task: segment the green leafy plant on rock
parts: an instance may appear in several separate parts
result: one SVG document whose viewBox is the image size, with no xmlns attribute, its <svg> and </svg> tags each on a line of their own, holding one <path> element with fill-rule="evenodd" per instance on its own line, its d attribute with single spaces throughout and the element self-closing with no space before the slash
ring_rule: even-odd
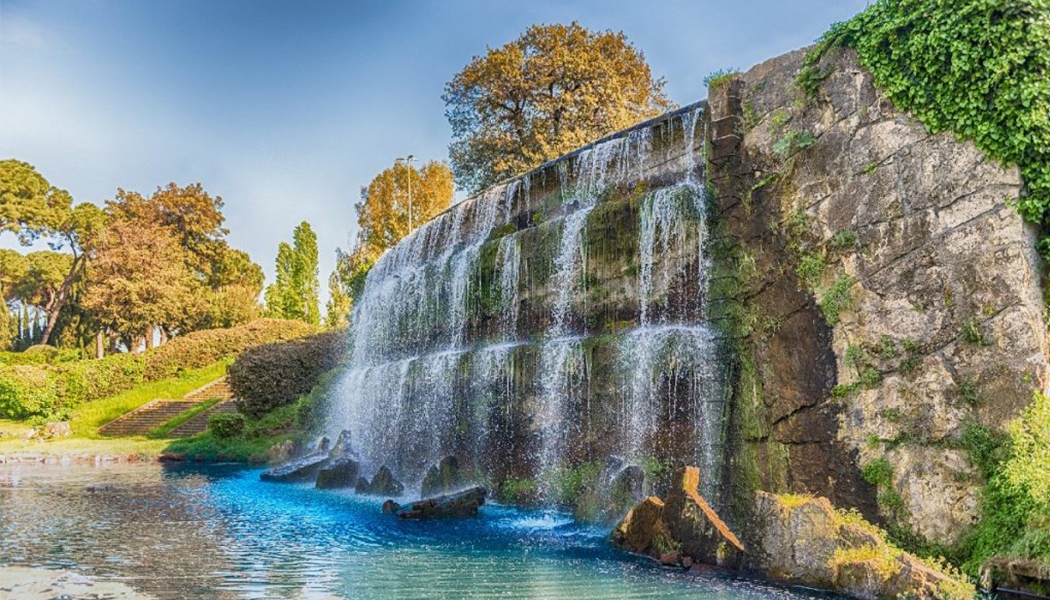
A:
<svg viewBox="0 0 1050 600">
<path fill-rule="evenodd" d="M 850 20 L 833 26 L 808 56 L 797 83 L 812 96 L 827 74 L 820 60 L 829 49 L 844 45 L 857 50 L 860 62 L 872 71 L 876 85 L 886 93 L 898 109 L 911 112 L 933 132 L 948 131 L 974 141 L 978 147 L 999 161 L 1019 165 L 1026 184 L 1026 194 L 1012 201 L 1022 216 L 1044 230 L 1037 247 L 1042 255 L 1050 260 L 1050 48 L 1050 4 L 1044 0 L 879 0 Z"/>
</svg>

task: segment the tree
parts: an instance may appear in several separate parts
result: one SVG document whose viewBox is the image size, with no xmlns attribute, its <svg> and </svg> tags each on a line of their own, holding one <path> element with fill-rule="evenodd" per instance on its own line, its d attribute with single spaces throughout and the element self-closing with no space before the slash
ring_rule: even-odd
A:
<svg viewBox="0 0 1050 600">
<path fill-rule="evenodd" d="M 380 253 L 394 245 L 409 233 L 409 213 L 411 208 L 413 222 L 416 226 L 427 221 L 447 208 L 452 201 L 454 188 L 452 172 L 443 162 L 430 161 L 418 169 L 402 162 L 396 163 L 375 176 L 366 188 L 362 188 L 361 201 L 354 206 L 358 215 L 359 237 L 369 253 Z M 411 205 L 409 201 L 409 189 L 411 189 Z"/>
<path fill-rule="evenodd" d="M 411 208 L 413 222 L 417 227 L 448 208 L 453 198 L 454 187 L 452 172 L 446 164 L 431 160 L 418 169 L 402 162 L 397 162 L 377 175 L 361 193 L 361 201 L 354 206 L 358 216 L 358 232 L 355 250 L 349 254 L 337 248 L 337 264 L 329 278 L 330 299 L 327 305 L 326 326 L 335 327 L 347 324 L 353 302 L 363 289 L 367 273 L 382 253 L 397 243 L 409 233 L 409 212 Z"/>
<path fill-rule="evenodd" d="M 296 292 L 303 320 L 316 326 L 320 323 L 319 302 L 319 286 L 317 237 L 307 222 L 303 221 L 293 232 L 293 247 L 296 258 L 293 264 L 292 276 L 293 288 Z"/>
<path fill-rule="evenodd" d="M 458 186 L 474 191 L 526 171 L 603 136 L 664 112 L 672 106 L 664 93 L 664 79 L 654 79 L 643 54 L 628 42 L 622 32 L 591 32 L 575 22 L 568 25 L 533 25 L 518 39 L 474 59 L 447 84 L 443 97 L 454 140 L 449 151 Z"/>
<path fill-rule="evenodd" d="M 12 315 L 10 305 L 16 299 L 15 288 L 24 276 L 28 269 L 28 263 L 25 257 L 16 251 L 7 249 L 0 249 L 0 352 L 9 349 L 12 341 L 18 334 L 20 321 L 17 314 Z"/>
<path fill-rule="evenodd" d="M 64 287 L 73 268 L 74 256 L 70 254 L 51 251 L 40 251 L 28 254 L 25 258 L 26 263 L 24 272 L 14 286 L 13 292 L 23 305 L 39 306 L 43 311 L 47 325 L 41 335 L 42 343 L 46 343 L 52 332 L 60 311 L 69 293 Z"/>
<path fill-rule="evenodd" d="M 171 182 L 166 187 L 159 187 L 149 198 L 119 188 L 116 199 L 107 203 L 107 209 L 114 219 L 130 222 L 151 222 L 163 227 L 174 236 L 183 250 L 183 259 L 198 284 L 194 292 L 199 299 L 193 304 L 201 310 L 186 313 L 181 321 L 172 323 L 170 332 L 234 326 L 252 319 L 258 312 L 258 297 L 263 287 L 263 273 L 261 267 L 251 261 L 246 253 L 230 248 L 225 238 L 229 232 L 224 226 L 223 201 L 219 196 L 211 196 L 199 182 L 183 187 Z"/>
<path fill-rule="evenodd" d="M 83 302 L 84 306 L 93 312 L 101 324 L 118 334 L 128 349 L 134 349 L 138 340 L 158 326 L 170 329 L 183 320 L 186 313 L 201 310 L 195 277 L 187 266 L 183 250 L 175 234 L 160 223 L 138 219 L 119 219 L 110 223 L 98 237 L 95 244 L 97 254 L 90 267 L 90 277 Z"/>
<path fill-rule="evenodd" d="M 353 253 L 345 253 L 340 248 L 336 248 L 336 266 L 329 278 L 329 287 L 330 297 L 326 307 L 326 314 L 325 325 L 329 328 L 346 327 L 349 323 L 349 316 L 354 303 L 363 291 L 367 275 L 377 259 L 379 254 L 367 252 L 360 243 Z"/>
<path fill-rule="evenodd" d="M 275 267 L 276 277 L 275 282 L 266 288 L 265 295 L 267 315 L 278 318 L 296 319 L 317 325 L 320 321 L 319 304 L 318 261 L 317 238 L 309 224 L 303 220 L 293 231 L 293 245 L 283 242 L 279 244 Z"/>
<path fill-rule="evenodd" d="M 74 207 L 69 193 L 54 187 L 28 163 L 10 159 L 0 162 L 0 233 L 6 230 L 16 233 L 22 243 L 27 245 L 41 236 L 48 236 L 51 249 L 56 251 L 67 247 L 72 255 L 62 282 L 49 298 L 50 307 L 45 307 L 47 321 L 39 342 L 47 345 L 54 330 L 59 314 L 65 305 L 75 282 L 82 275 L 87 260 L 85 242 L 102 224 L 102 214 L 98 206 L 85 202 Z"/>
</svg>

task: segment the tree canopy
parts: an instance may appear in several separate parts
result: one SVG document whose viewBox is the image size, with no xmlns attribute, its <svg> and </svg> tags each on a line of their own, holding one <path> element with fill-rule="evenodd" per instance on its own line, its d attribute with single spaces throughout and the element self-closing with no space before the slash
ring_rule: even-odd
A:
<svg viewBox="0 0 1050 600">
<path fill-rule="evenodd" d="M 458 186 L 474 191 L 526 171 L 603 136 L 664 112 L 673 106 L 663 92 L 664 79 L 654 78 L 643 54 L 629 43 L 622 32 L 591 32 L 574 21 L 568 25 L 533 25 L 514 41 L 476 57 L 447 84 L 443 98 L 454 139 L 449 153 Z"/>
<path fill-rule="evenodd" d="M 244 252 L 228 247 L 221 198 L 209 194 L 200 183 L 182 187 L 172 182 L 149 196 L 121 189 L 104 207 L 91 203 L 74 204 L 68 193 L 51 185 L 35 168 L 24 162 L 11 159 L 0 161 L 0 233 L 11 232 L 25 245 L 44 239 L 52 250 L 22 254 L 10 250 L 0 251 L 0 288 L 5 304 L 0 320 L 3 347 L 17 334 L 23 347 L 29 343 L 52 343 L 57 336 L 66 343 L 83 344 L 102 330 L 130 344 L 160 327 L 170 335 L 201 329 L 233 326 L 258 316 L 258 298 L 263 286 L 263 272 Z"/>
<path fill-rule="evenodd" d="M 359 238 L 371 253 L 378 254 L 394 245 L 409 233 L 409 215 L 411 211 L 413 224 L 416 228 L 450 206 L 454 189 L 452 172 L 446 164 L 431 160 L 418 169 L 403 162 L 398 162 L 376 175 L 367 186 L 362 188 L 361 201 L 354 206 L 358 216 Z"/>
<path fill-rule="evenodd" d="M 0 233 L 7 231 L 15 233 L 23 244 L 29 244 L 41 235 L 57 229 L 66 221 L 73 201 L 67 191 L 54 187 L 30 164 L 12 159 L 0 161 Z"/>
<path fill-rule="evenodd" d="M 358 231 L 356 244 L 352 253 L 336 249 L 337 264 L 329 278 L 329 300 L 326 306 L 325 324 L 330 327 L 347 325 L 353 301 L 362 292 L 368 271 L 383 252 L 393 246 L 409 233 L 409 211 L 411 206 L 413 226 L 418 227 L 449 207 L 453 198 L 454 186 L 452 172 L 444 162 L 430 161 L 417 168 L 403 162 L 397 162 L 374 177 L 368 186 L 362 188 L 360 201 L 354 205 L 358 216 Z"/>
</svg>

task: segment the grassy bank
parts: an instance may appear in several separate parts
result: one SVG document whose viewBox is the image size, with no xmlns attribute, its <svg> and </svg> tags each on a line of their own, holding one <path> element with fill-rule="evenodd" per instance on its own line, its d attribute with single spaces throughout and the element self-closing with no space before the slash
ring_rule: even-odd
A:
<svg viewBox="0 0 1050 600">
<path fill-rule="evenodd" d="M 166 449 L 171 440 L 161 439 L 162 435 L 201 410 L 211 406 L 214 402 L 205 402 L 193 409 L 192 414 L 183 414 L 164 424 L 148 436 L 104 437 L 97 432 L 99 427 L 123 414 L 155 399 L 177 399 L 224 375 L 230 360 L 223 360 L 201 368 L 185 370 L 173 377 L 141 384 L 118 394 L 82 404 L 73 411 L 70 421 L 73 436 L 49 441 L 28 440 L 24 438 L 33 427 L 34 420 L 0 419 L 0 454 L 87 455 L 118 455 L 137 454 L 155 456 Z"/>
</svg>

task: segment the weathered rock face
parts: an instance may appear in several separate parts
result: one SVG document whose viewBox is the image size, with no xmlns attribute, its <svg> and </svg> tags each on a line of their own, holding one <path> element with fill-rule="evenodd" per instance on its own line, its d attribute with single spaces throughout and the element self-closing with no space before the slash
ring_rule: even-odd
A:
<svg viewBox="0 0 1050 600">
<path fill-rule="evenodd" d="M 630 510 L 613 531 L 612 538 L 616 545 L 628 551 L 657 557 L 673 549 L 673 539 L 663 519 L 664 502 L 656 497 L 649 497 Z"/>
<path fill-rule="evenodd" d="M 878 530 L 856 517 L 837 512 L 827 499 L 757 493 L 750 511 L 752 518 L 743 529 L 745 540 L 743 545 L 695 491 L 698 470 L 687 467 L 676 474 L 674 486 L 665 504 L 657 498 L 648 498 L 631 510 L 613 532 L 613 543 L 624 549 L 649 555 L 663 563 L 680 565 L 705 564 L 759 575 L 777 581 L 833 590 L 866 600 L 908 598 L 927 600 L 965 600 L 974 596 L 973 586 L 930 568 L 914 557 L 888 545 Z"/>
<path fill-rule="evenodd" d="M 1019 172 L 988 160 L 974 146 L 947 133 L 931 135 L 922 124 L 895 109 L 848 50 L 829 53 L 820 68 L 828 74 L 815 98 L 808 98 L 793 84 L 806 52 L 797 51 L 757 65 L 738 80 L 710 91 L 712 184 L 718 193 L 722 239 L 739 241 L 722 248 L 727 270 L 736 271 L 735 285 L 719 292 L 736 300 L 733 319 L 745 341 L 730 430 L 730 463 L 738 516 L 743 513 L 754 488 L 816 494 L 909 529 L 934 542 L 954 544 L 976 516 L 978 475 L 960 442 L 969 421 L 995 430 L 1015 416 L 1048 381 L 1048 341 L 1039 286 L 1039 267 L 1034 251 L 1034 234 L 1004 201 L 1021 193 Z"/>
<path fill-rule="evenodd" d="M 260 480 L 274 482 L 301 482 L 313 480 L 317 477 L 319 471 L 329 463 L 329 447 L 330 443 L 328 437 L 322 437 L 314 451 L 306 455 L 271 468 L 260 475 Z"/>
<path fill-rule="evenodd" d="M 622 457 L 614 455 L 606 458 L 603 468 L 598 477 L 591 481 L 586 482 L 574 506 L 574 517 L 579 521 L 612 525 L 624 517 L 630 508 L 644 498 L 645 472 L 636 465 L 625 465 Z"/>
<path fill-rule="evenodd" d="M 359 463 L 348 456 L 343 456 L 329 462 L 326 466 L 318 471 L 315 486 L 319 489 L 338 489 L 355 487 L 357 483 L 360 467 Z"/>
</svg>

